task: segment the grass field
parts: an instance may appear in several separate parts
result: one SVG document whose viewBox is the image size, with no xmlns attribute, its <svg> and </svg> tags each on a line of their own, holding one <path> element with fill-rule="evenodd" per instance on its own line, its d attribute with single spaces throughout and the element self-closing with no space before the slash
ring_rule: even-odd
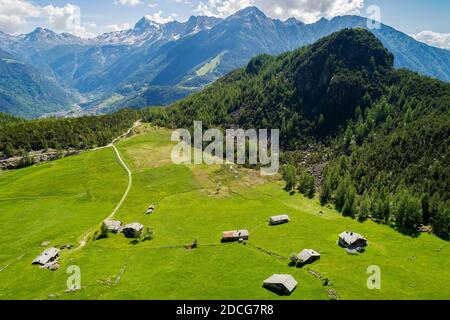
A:
<svg viewBox="0 0 450 320">
<path fill-rule="evenodd" d="M 116 143 L 123 159 L 133 173 L 133 185 L 128 198 L 115 217 L 126 223 L 139 222 L 154 229 L 156 235 L 152 241 L 135 244 L 121 235 L 113 235 L 106 239 L 90 242 L 80 250 L 64 250 L 60 261 L 62 268 L 54 272 L 31 265 L 32 260 L 44 249 L 39 246 L 44 241 L 51 241 L 50 245 L 77 244 L 85 232 L 98 224 L 111 213 L 127 187 L 127 177 L 110 147 L 57 161 L 0 175 L 0 299 L 328 299 L 327 290 L 335 290 L 342 299 L 450 299 L 449 243 L 427 234 L 414 238 L 404 236 L 388 227 L 369 222 L 362 224 L 342 216 L 332 209 L 321 207 L 316 199 L 310 200 L 298 195 L 291 196 L 283 190 L 283 183 L 273 178 L 260 178 L 259 172 L 239 169 L 237 174 L 227 166 L 175 166 L 170 161 L 171 144 L 168 130 L 145 127 L 138 128 L 139 134 Z M 281 297 L 262 288 L 262 281 L 274 273 L 290 273 L 300 282 L 297 290 L 289 297 Z M 359 232 L 368 238 L 369 246 L 364 254 L 352 257 L 336 245 L 337 235 L 344 230 Z M 314 249 L 322 254 L 320 261 L 301 269 L 289 267 L 289 255 L 307 248 Z M 250 239 L 247 245 L 219 243 L 222 231 L 249 228 Z M 77 264 L 81 270 L 81 291 L 66 293 L 66 267 Z M 372 265 L 381 267 L 381 290 L 367 290 L 367 268 Z M 266 222 L 270 215 L 289 213 L 292 223 L 270 228 Z M 334 286 L 324 287 L 321 281 L 308 272 L 308 268 L 329 279 Z M 155 214 L 148 216 L 143 213 L 150 204 L 157 204 Z M 182 246 L 198 240 L 199 249 L 187 250 Z"/>
</svg>

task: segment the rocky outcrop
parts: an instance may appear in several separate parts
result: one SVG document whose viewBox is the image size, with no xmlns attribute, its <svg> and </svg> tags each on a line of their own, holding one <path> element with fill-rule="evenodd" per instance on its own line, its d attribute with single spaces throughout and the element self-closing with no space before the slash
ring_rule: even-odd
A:
<svg viewBox="0 0 450 320">
<path fill-rule="evenodd" d="M 23 161 L 26 160 L 23 156 L 17 157 L 13 157 L 0 160 L 0 170 L 10 170 L 17 169 L 24 166 L 29 165 L 42 163 L 59 159 L 65 157 L 79 154 L 82 151 L 76 150 L 72 150 L 58 151 L 53 149 L 46 151 L 33 151 L 27 154 L 30 161 Z"/>
</svg>

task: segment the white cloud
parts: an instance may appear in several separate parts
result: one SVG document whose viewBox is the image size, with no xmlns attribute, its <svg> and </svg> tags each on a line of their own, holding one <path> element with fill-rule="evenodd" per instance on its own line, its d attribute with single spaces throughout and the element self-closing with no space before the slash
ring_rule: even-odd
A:
<svg viewBox="0 0 450 320">
<path fill-rule="evenodd" d="M 63 7 L 58 7 L 51 5 L 46 6 L 41 9 L 42 17 L 43 15 L 46 19 L 48 27 L 58 30 L 65 30 L 79 27 L 80 25 L 81 15 L 79 7 L 69 4 L 68 4 Z"/>
<path fill-rule="evenodd" d="M 199 14 L 220 17 L 226 17 L 241 9 L 250 6 L 256 6 L 270 16 L 275 18 L 286 19 L 290 17 L 295 17 L 307 23 L 315 22 L 321 17 L 330 18 L 338 15 L 355 14 L 360 14 L 361 10 L 364 6 L 364 0 L 281 0 L 277 1 L 257 0 L 203 0 L 198 5 L 195 11 Z"/>
<path fill-rule="evenodd" d="M 412 37 L 419 41 L 423 42 L 429 45 L 437 47 L 446 49 L 450 49 L 450 33 L 441 33 L 430 31 L 422 31 L 422 32 L 412 35 Z"/>
<path fill-rule="evenodd" d="M 15 33 L 21 26 L 25 25 L 28 18 L 35 18 L 40 16 L 41 14 L 40 10 L 32 4 L 27 1 L 21 0 L 0 0 L 0 30 L 10 33 Z"/>
<path fill-rule="evenodd" d="M 36 5 L 32 2 L 28 0 L 0 0 L 0 30 L 10 33 L 16 34 L 21 32 L 32 19 L 37 20 L 44 26 L 61 32 L 66 31 L 82 37 L 88 37 L 93 35 L 85 28 L 89 26 L 81 26 L 81 15 L 80 8 L 75 5 L 67 4 L 63 6 L 56 6 L 52 5 L 42 6 Z"/>
<path fill-rule="evenodd" d="M 126 30 L 131 28 L 131 24 L 129 23 L 122 23 L 120 24 L 107 25 L 105 28 L 105 30 L 108 32 L 115 32 L 123 30 Z"/>
<path fill-rule="evenodd" d="M 177 14 L 173 13 L 167 17 L 163 17 L 163 14 L 161 10 L 151 15 L 146 15 L 145 17 L 154 22 L 162 24 L 170 22 L 175 20 Z"/>
<path fill-rule="evenodd" d="M 133 6 L 142 4 L 142 1 L 140 0 L 114 0 L 114 4 L 117 5 Z"/>
<path fill-rule="evenodd" d="M 159 6 L 159 4 L 155 3 L 150 3 L 149 2 L 148 7 L 153 8 L 155 8 Z"/>
</svg>

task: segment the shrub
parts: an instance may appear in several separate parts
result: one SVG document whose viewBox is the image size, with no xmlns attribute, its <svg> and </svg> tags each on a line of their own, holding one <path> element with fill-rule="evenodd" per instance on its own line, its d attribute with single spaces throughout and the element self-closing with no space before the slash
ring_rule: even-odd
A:
<svg viewBox="0 0 450 320">
<path fill-rule="evenodd" d="M 142 240 L 143 242 L 152 240 L 154 236 L 154 231 L 150 227 L 146 227 L 142 235 Z"/>
<path fill-rule="evenodd" d="M 290 258 L 290 265 L 295 266 L 297 265 L 299 261 L 298 257 L 296 253 L 291 253 Z"/>
</svg>

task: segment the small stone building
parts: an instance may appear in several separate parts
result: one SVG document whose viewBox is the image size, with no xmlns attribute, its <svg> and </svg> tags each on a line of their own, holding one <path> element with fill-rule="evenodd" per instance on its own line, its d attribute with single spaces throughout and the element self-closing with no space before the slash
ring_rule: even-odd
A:
<svg viewBox="0 0 450 320">
<path fill-rule="evenodd" d="M 270 277 L 264 281 L 263 287 L 267 288 L 268 289 L 281 295 L 290 295 L 296 288 L 298 284 L 299 283 L 295 280 L 293 276 L 284 274 L 275 274 Z"/>
<path fill-rule="evenodd" d="M 301 266 L 312 263 L 317 260 L 320 259 L 320 254 L 317 252 L 311 249 L 305 249 L 297 256 L 298 260 L 298 265 Z"/>
<path fill-rule="evenodd" d="M 249 231 L 247 230 L 239 230 L 235 231 L 229 231 L 223 232 L 223 235 L 222 242 L 228 242 L 239 241 L 240 239 L 247 240 L 249 239 Z"/>
<path fill-rule="evenodd" d="M 345 231 L 339 235 L 339 238 L 338 243 L 341 247 L 349 249 L 354 249 L 366 247 L 368 242 L 366 238 L 365 238 L 361 235 L 357 233 L 349 232 Z"/>
<path fill-rule="evenodd" d="M 120 233 L 122 230 L 122 223 L 121 221 L 111 220 L 109 221 L 107 221 L 103 222 L 102 230 L 107 230 L 108 232 L 115 233 Z"/>
<path fill-rule="evenodd" d="M 144 226 L 139 223 L 130 223 L 132 224 L 125 225 L 122 229 L 122 233 L 128 238 L 139 238 L 142 234 L 142 232 L 144 228 Z"/>
<path fill-rule="evenodd" d="M 52 248 L 47 249 L 43 252 L 34 260 L 32 264 L 36 264 L 41 265 L 43 266 L 55 261 L 59 258 L 59 256 L 60 250 L 56 248 L 52 247 Z"/>
<path fill-rule="evenodd" d="M 269 220 L 269 225 L 274 226 L 274 225 L 278 225 L 290 222 L 290 219 L 288 215 L 280 215 L 276 216 L 272 216 Z"/>
</svg>

